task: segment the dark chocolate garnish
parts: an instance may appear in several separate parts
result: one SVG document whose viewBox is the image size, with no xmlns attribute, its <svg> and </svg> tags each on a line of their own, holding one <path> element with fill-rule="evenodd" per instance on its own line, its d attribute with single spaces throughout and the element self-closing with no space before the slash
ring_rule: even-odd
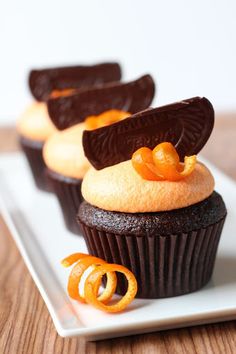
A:
<svg viewBox="0 0 236 354">
<path fill-rule="evenodd" d="M 32 95 L 39 101 L 46 101 L 53 90 L 60 90 L 69 88 L 73 88 L 77 89 L 82 87 L 86 87 L 99 85 L 105 83 L 115 81 L 119 81 L 121 78 L 121 69 L 119 63 L 103 63 L 99 64 L 90 66 L 74 66 L 62 67 L 39 70 L 32 70 L 29 75 L 29 85 Z"/>
<path fill-rule="evenodd" d="M 92 165 L 97 169 L 101 169 L 121 162 L 130 159 L 133 153 L 139 148 L 144 146 L 152 149 L 158 144 L 165 141 L 170 142 L 176 147 L 181 160 L 186 156 L 196 154 L 202 149 L 209 137 L 213 128 L 214 122 L 214 111 L 211 103 L 205 98 L 196 97 L 169 105 L 143 111 L 136 114 L 124 120 L 114 124 L 94 130 L 88 131 L 84 131 L 83 138 L 83 143 L 85 154 Z"/>
<path fill-rule="evenodd" d="M 56 127 L 61 130 L 83 121 L 87 117 L 91 115 L 97 115 L 105 111 L 112 109 L 117 109 L 133 113 L 135 113 L 148 107 L 151 103 L 154 97 L 155 87 L 154 81 L 150 75 L 146 75 L 134 81 L 126 83 L 118 83 L 120 82 L 106 84 L 101 87 L 84 90 L 66 97 L 61 97 L 54 99 L 50 99 L 48 102 L 48 111 L 51 118 Z"/>
</svg>

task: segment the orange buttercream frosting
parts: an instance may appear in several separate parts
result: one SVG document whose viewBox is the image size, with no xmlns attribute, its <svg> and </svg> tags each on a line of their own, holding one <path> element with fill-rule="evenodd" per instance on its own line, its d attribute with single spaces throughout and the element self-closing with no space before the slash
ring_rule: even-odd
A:
<svg viewBox="0 0 236 354">
<path fill-rule="evenodd" d="M 143 179 L 133 168 L 131 160 L 119 163 L 119 164 L 99 170 L 92 168 L 85 175 L 82 185 L 82 193 L 85 200 L 89 203 L 100 208 L 110 211 L 114 211 L 131 213 L 146 212 L 153 212 L 166 211 L 186 207 L 202 201 L 212 194 L 214 187 L 214 179 L 208 168 L 201 163 L 197 163 L 193 172 L 185 178 L 179 181 L 152 181 Z"/>
<path fill-rule="evenodd" d="M 52 133 L 56 131 L 56 129 L 49 117 L 46 104 L 42 102 L 34 102 L 29 106 L 21 116 L 17 124 L 17 128 L 19 133 L 26 138 L 38 141 L 45 141 Z"/>
<path fill-rule="evenodd" d="M 43 154 L 44 160 L 48 168 L 55 172 L 71 178 L 76 178 L 81 179 L 87 171 L 90 165 L 87 159 L 84 154 L 82 143 L 82 137 L 85 127 L 85 123 L 80 123 L 62 131 L 58 131 L 51 136 L 47 141 L 44 146 L 43 150 Z"/>
</svg>

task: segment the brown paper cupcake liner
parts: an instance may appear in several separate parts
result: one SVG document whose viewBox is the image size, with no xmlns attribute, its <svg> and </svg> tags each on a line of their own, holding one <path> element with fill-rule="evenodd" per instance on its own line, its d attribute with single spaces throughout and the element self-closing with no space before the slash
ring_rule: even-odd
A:
<svg viewBox="0 0 236 354">
<path fill-rule="evenodd" d="M 66 177 L 48 169 L 46 171 L 47 177 L 53 191 L 56 195 L 60 205 L 62 212 L 65 224 L 68 230 L 76 234 L 82 233 L 81 232 L 80 228 L 76 220 L 76 216 L 78 212 L 79 207 L 83 199 L 81 192 L 81 187 L 82 179 L 77 179 Z"/>
<path fill-rule="evenodd" d="M 21 147 L 24 152 L 26 157 L 33 176 L 34 181 L 36 185 L 40 190 L 50 192 L 50 185 L 48 184 L 48 180 L 46 176 L 46 171 L 45 173 L 46 166 L 44 162 L 42 154 L 43 142 L 34 141 L 21 136 L 19 140 Z"/>
<path fill-rule="evenodd" d="M 138 290 L 137 297 L 142 298 L 159 298 L 176 296 L 196 291 L 202 287 L 210 280 L 213 270 L 219 241 L 225 218 L 224 217 L 213 225 L 186 233 L 166 235 L 145 236 L 123 235 L 115 234 L 102 231 L 89 227 L 80 221 L 80 225 L 90 254 L 100 257 L 108 262 L 122 264 L 131 270 L 135 275 L 138 282 Z M 119 277 L 117 292 L 121 294 L 125 293 L 127 284 L 123 277 Z"/>
</svg>

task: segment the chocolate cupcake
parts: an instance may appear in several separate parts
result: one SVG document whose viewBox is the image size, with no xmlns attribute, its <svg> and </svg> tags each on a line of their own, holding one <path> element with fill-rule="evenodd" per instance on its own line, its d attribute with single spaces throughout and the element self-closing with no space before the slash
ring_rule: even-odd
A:
<svg viewBox="0 0 236 354">
<path fill-rule="evenodd" d="M 106 63 L 90 66 L 81 66 L 54 68 L 39 70 L 32 70 L 29 75 L 29 88 L 36 101 L 31 104 L 21 116 L 17 124 L 17 129 L 19 133 L 19 142 L 25 154 L 32 172 L 36 186 L 40 189 L 48 192 L 50 188 L 45 172 L 45 164 L 42 155 L 42 149 L 45 142 L 52 133 L 56 131 L 56 128 L 50 119 L 48 113 L 46 102 L 50 96 L 56 97 L 59 96 L 65 96 L 70 93 L 85 87 L 100 85 L 107 82 L 120 80 L 121 76 L 120 66 L 116 63 Z"/>
<path fill-rule="evenodd" d="M 77 223 L 76 222 L 76 214 L 78 210 L 78 207 L 82 201 L 81 189 L 81 185 L 84 174 L 86 173 L 90 165 L 87 159 L 84 155 L 82 144 L 82 135 L 85 128 L 85 123 L 81 123 L 57 133 L 53 134 L 46 142 L 43 149 L 43 155 L 45 163 L 47 167 L 47 177 L 52 189 L 56 195 L 60 204 L 66 226 L 71 232 L 76 233 L 80 231 Z"/>
<path fill-rule="evenodd" d="M 121 84 L 114 84 L 95 89 L 91 89 L 62 98 L 52 99 L 48 101 L 49 112 L 56 126 L 64 129 L 52 135 L 47 141 L 44 147 L 43 152 L 44 160 L 47 167 L 47 176 L 60 204 L 66 226 L 70 231 L 77 234 L 80 232 L 76 218 L 79 206 L 83 199 L 81 193 L 81 185 L 83 177 L 91 165 L 84 155 L 82 140 L 82 134 L 85 129 L 93 129 L 101 126 L 108 125 L 124 118 L 139 109 L 140 106 L 144 108 L 148 107 L 153 98 L 154 92 L 154 84 L 152 78 L 147 75 L 133 82 Z M 136 106 L 134 103 L 134 98 L 145 88 Z M 66 127 L 64 116 L 68 119 Z M 107 100 L 97 98 L 105 96 Z M 77 101 L 84 103 L 77 106 Z"/>
<path fill-rule="evenodd" d="M 93 167 L 86 173 L 82 185 L 82 194 L 85 200 L 80 206 L 78 219 L 90 254 L 98 256 L 108 262 L 121 264 L 129 268 L 135 275 L 138 282 L 138 298 L 160 298 L 181 295 L 198 290 L 208 282 L 212 274 L 219 241 L 226 215 L 226 209 L 222 198 L 214 189 L 214 179 L 207 167 L 197 161 L 195 156 L 207 141 L 213 128 L 214 112 L 210 102 L 204 98 L 195 98 L 175 104 L 146 111 L 135 115 L 135 126 L 131 117 L 111 126 L 84 133 L 83 141 L 85 153 Z M 126 289 L 126 281 L 120 276 L 118 292 L 122 294 Z M 102 136 L 104 146 L 98 151 L 93 147 L 98 145 Z M 113 145 L 108 144 L 112 135 Z"/>
<path fill-rule="evenodd" d="M 41 190 L 45 191 L 49 191 L 50 189 L 45 173 L 45 164 L 43 160 L 42 151 L 43 146 L 45 142 L 52 133 L 56 131 L 55 127 L 51 121 L 48 115 L 47 108 L 46 104 L 42 102 L 33 102 L 26 110 L 22 115 L 17 123 L 17 128 L 19 135 L 19 140 L 21 147 L 24 152 L 33 175 L 36 186 Z"/>
</svg>

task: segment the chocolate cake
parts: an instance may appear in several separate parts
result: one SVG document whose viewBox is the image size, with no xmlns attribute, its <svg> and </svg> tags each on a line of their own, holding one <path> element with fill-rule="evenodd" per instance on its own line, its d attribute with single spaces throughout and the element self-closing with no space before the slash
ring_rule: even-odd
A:
<svg viewBox="0 0 236 354">
<path fill-rule="evenodd" d="M 111 122 L 116 114 L 118 120 L 123 119 L 140 107 L 147 108 L 153 98 L 154 90 L 154 83 L 152 77 L 148 75 L 132 82 L 126 83 L 115 83 L 103 86 L 102 88 L 91 89 L 65 97 L 56 98 L 48 101 L 49 112 L 55 124 L 59 128 L 66 128 L 48 139 L 43 149 L 44 159 L 48 168 L 47 174 L 56 195 L 59 201 L 67 228 L 71 231 L 78 234 L 78 226 L 76 220 L 76 216 L 82 197 L 80 189 L 83 177 L 90 165 L 84 154 L 82 143 L 82 131 L 88 128 L 87 122 L 91 117 L 97 121 L 104 115 L 108 118 L 112 116 Z M 135 102 L 138 96 L 139 101 Z M 105 124 L 110 124 L 109 120 Z"/>
<path fill-rule="evenodd" d="M 226 214 L 226 209 L 221 196 L 214 191 L 213 194 L 205 200 L 189 207 L 165 212 L 131 214 L 107 211 L 93 206 L 84 201 L 80 207 L 78 218 L 90 254 L 100 257 L 110 263 L 122 264 L 133 272 L 138 282 L 138 289 L 137 298 L 156 298 L 176 296 L 195 291 L 200 288 L 208 282 L 212 274 L 217 249 Z M 126 291 L 126 280 L 119 275 L 118 292 L 123 295 Z"/>
<path fill-rule="evenodd" d="M 81 204 L 77 219 L 82 231 L 90 254 L 95 255 L 111 263 L 123 264 L 135 274 L 138 284 L 137 298 L 160 298 L 181 295 L 198 290 L 208 282 L 212 274 L 219 241 L 227 212 L 222 198 L 214 189 L 214 178 L 204 164 L 197 162 L 195 154 L 199 152 L 209 138 L 214 122 L 214 111 L 210 102 L 204 98 L 197 97 L 166 106 L 147 110 L 136 115 L 118 123 L 92 131 L 84 131 L 83 142 L 86 156 L 94 167 L 87 172 L 82 183 L 82 195 L 85 201 Z M 123 277 L 118 276 L 118 293 L 125 294 L 127 283 Z M 164 175 L 157 168 L 162 168 Z M 134 160 L 134 155 L 139 158 Z"/>
<path fill-rule="evenodd" d="M 45 170 L 46 166 L 43 159 L 42 152 L 43 142 L 33 141 L 22 136 L 20 137 L 19 138 L 19 142 L 21 147 L 25 154 L 33 175 L 35 184 L 39 189 L 43 191 L 50 192 L 51 190 L 50 185 L 47 178 Z"/>
<path fill-rule="evenodd" d="M 48 181 L 52 189 L 56 195 L 60 205 L 65 224 L 68 230 L 75 234 L 79 234 L 81 230 L 76 220 L 76 216 L 78 211 L 78 206 L 82 203 L 83 199 L 81 192 L 81 187 L 82 179 L 71 178 L 63 176 L 49 169 L 46 169 L 46 173 Z"/>
</svg>

